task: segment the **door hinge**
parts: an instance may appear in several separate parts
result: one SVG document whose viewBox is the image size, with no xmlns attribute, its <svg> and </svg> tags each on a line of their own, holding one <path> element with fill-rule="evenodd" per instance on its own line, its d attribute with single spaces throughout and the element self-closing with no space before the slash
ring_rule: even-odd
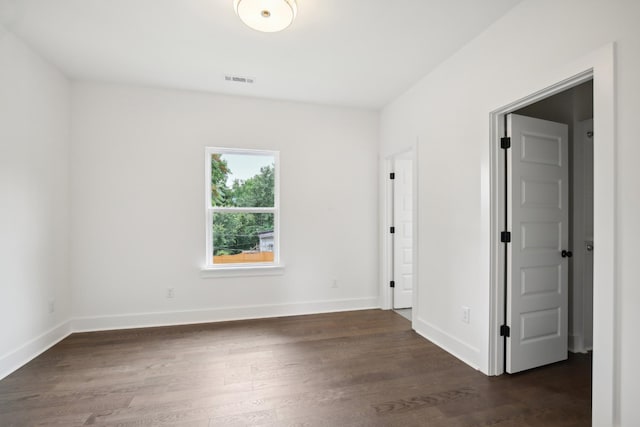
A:
<svg viewBox="0 0 640 427">
<path fill-rule="evenodd" d="M 500 238 L 502 243 L 507 243 L 511 242 L 511 233 L 507 231 L 502 231 L 501 234 Z"/>
<path fill-rule="evenodd" d="M 506 337 L 510 337 L 510 327 L 506 325 L 501 325 L 500 330 L 500 336 Z"/>
<path fill-rule="evenodd" d="M 390 233 L 393 234 L 395 233 L 395 228 L 396 227 L 392 226 L 390 228 Z"/>
<path fill-rule="evenodd" d="M 511 146 L 511 138 L 509 137 L 502 137 L 500 140 L 500 148 L 503 149 L 509 149 Z"/>
<path fill-rule="evenodd" d="M 391 172 L 393 173 L 390 173 L 390 176 L 389 176 L 391 180 L 394 180 L 395 178 L 395 173 Z"/>
<path fill-rule="evenodd" d="M 390 286 L 391 288 L 395 288 L 395 281 L 391 280 L 393 281 L 390 281 Z"/>
</svg>

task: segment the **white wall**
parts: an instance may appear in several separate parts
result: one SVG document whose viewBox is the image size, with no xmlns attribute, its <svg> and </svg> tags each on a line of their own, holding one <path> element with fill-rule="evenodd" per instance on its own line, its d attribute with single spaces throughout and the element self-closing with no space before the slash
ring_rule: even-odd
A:
<svg viewBox="0 0 640 427">
<path fill-rule="evenodd" d="M 377 161 L 379 116 L 377 112 L 186 92 L 79 83 L 72 88 L 72 266 L 74 329 L 93 329 L 203 321 L 371 307 L 378 306 L 377 267 Z M 206 146 L 234 147 L 280 150 L 281 190 L 281 258 L 286 267 L 283 275 L 233 278 L 202 278 L 200 269 L 204 264 L 204 150 Z M 175 288 L 175 299 L 166 299 L 166 288 Z M 338 279 L 338 288 L 332 288 L 333 279 Z"/>
<path fill-rule="evenodd" d="M 69 140 L 69 84 L 64 76 L 45 62 L 11 34 L 0 29 L 0 326 L 0 379 L 69 332 L 70 300 L 68 242 L 69 217 L 68 172 Z M 49 312 L 50 303 L 54 304 L 54 313 Z"/>
<path fill-rule="evenodd" d="M 415 325 L 419 332 L 435 340 L 474 366 L 488 371 L 489 295 L 489 226 L 489 152 L 490 112 L 543 88 L 535 86 L 544 77 L 612 41 L 616 42 L 616 147 L 617 219 L 616 226 L 617 324 L 619 395 L 595 397 L 616 399 L 620 425 L 632 425 L 640 416 L 636 395 L 637 383 L 640 379 L 640 367 L 635 361 L 640 350 L 636 327 L 640 322 L 640 313 L 637 309 L 640 296 L 637 240 L 640 236 L 640 198 L 637 194 L 640 171 L 635 165 L 640 155 L 640 146 L 637 142 L 637 118 L 640 114 L 640 29 L 636 23 L 640 14 L 640 2 L 629 0 L 566 1 L 526 0 L 383 110 L 381 118 L 381 150 L 383 156 L 409 145 L 418 137 L 419 211 L 419 308 Z M 471 307 L 471 324 L 461 322 L 462 305 Z"/>
</svg>

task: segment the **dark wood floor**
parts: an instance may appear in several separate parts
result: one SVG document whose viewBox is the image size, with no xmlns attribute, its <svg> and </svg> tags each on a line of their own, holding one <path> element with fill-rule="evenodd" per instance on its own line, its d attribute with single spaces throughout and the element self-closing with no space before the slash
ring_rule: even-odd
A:
<svg viewBox="0 0 640 427">
<path fill-rule="evenodd" d="M 589 356 L 572 356 L 569 361 L 511 376 L 487 377 L 469 367 L 411 331 L 409 321 L 391 311 L 369 310 L 365 311 L 185 326 L 74 334 L 0 382 L 0 426 L 69 426 L 92 425 L 142 426 L 151 425 L 216 426 L 590 426 L 590 382 L 591 360 Z"/>
</svg>

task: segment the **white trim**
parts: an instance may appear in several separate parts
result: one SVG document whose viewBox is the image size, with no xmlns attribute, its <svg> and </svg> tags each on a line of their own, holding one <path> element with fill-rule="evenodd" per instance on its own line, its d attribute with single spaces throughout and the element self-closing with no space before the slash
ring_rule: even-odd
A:
<svg viewBox="0 0 640 427">
<path fill-rule="evenodd" d="M 381 195 L 380 199 L 382 202 L 380 206 L 381 212 L 381 245 L 380 252 L 381 260 L 380 264 L 381 308 L 387 310 L 392 309 L 392 294 L 393 290 L 389 285 L 391 278 L 391 257 L 392 237 L 389 232 L 392 216 L 391 182 L 389 175 L 393 170 L 392 162 L 396 157 L 411 152 L 413 181 L 413 222 L 412 226 L 413 256 L 413 284 L 412 307 L 412 317 L 415 317 L 418 310 L 418 282 L 418 250 L 418 193 L 418 138 L 412 145 L 387 155 L 381 167 L 382 174 L 380 191 Z"/>
<path fill-rule="evenodd" d="M 212 309 L 115 315 L 72 318 L 63 322 L 40 335 L 28 341 L 16 349 L 0 357 L 0 381 L 73 333 L 124 329 L 181 325 L 290 316 L 374 309 L 379 309 L 378 297 L 360 298 L 302 302 L 294 303 L 220 308 Z"/>
<path fill-rule="evenodd" d="M 208 209 L 213 212 L 239 213 L 275 213 L 276 208 L 266 207 L 258 207 L 254 208 L 246 207 L 212 207 Z"/>
<path fill-rule="evenodd" d="M 413 237 L 412 235 L 413 243 L 413 285 L 412 318 L 412 328 L 415 329 L 413 325 L 414 319 L 418 318 L 419 298 L 419 259 L 419 184 L 419 164 L 418 160 L 419 150 L 419 137 L 416 137 L 413 147 L 413 163 L 412 167 L 413 179 L 413 221 L 412 225 Z"/>
<path fill-rule="evenodd" d="M 389 282 L 391 278 L 391 267 L 392 263 L 391 256 L 391 237 L 388 231 L 391 223 L 392 207 L 391 208 L 392 186 L 388 175 L 392 172 L 391 160 L 393 156 L 387 156 L 384 160 L 380 167 L 381 171 L 381 176 L 380 191 L 381 195 L 380 200 L 380 259 L 380 284 L 381 308 L 387 310 L 392 309 L 392 291 L 389 286 Z"/>
<path fill-rule="evenodd" d="M 615 47 L 613 42 L 548 75 L 519 100 L 491 111 L 490 154 L 491 176 L 490 265 L 491 275 L 488 373 L 493 376 L 502 372 L 502 348 L 498 333 L 502 318 L 502 276 L 503 264 L 498 236 L 500 229 L 502 210 L 500 204 L 502 191 L 501 186 L 500 167 L 501 161 L 496 143 L 500 135 L 501 124 L 500 120 L 505 114 L 593 78 L 594 82 L 594 131 L 598 138 L 598 143 L 594 145 L 594 240 L 598 246 L 598 251 L 594 253 L 594 310 L 592 396 L 592 422 L 594 426 L 609 426 L 619 424 L 620 404 L 620 375 L 619 328 L 614 327 L 619 323 L 619 315 L 614 308 L 619 306 L 615 269 L 616 249 L 616 233 L 615 216 L 616 212 L 615 159 Z"/>
<path fill-rule="evenodd" d="M 575 335 L 569 335 L 568 348 L 569 352 L 576 353 L 586 353 L 591 349 L 586 348 L 584 345 L 583 335 L 577 334 Z"/>
<path fill-rule="evenodd" d="M 82 332 L 179 325 L 241 320 L 324 313 L 373 309 L 379 308 L 378 297 L 361 298 L 302 302 L 287 304 L 280 304 L 247 306 L 165 312 L 140 313 L 76 318 L 72 320 L 72 327 L 74 332 Z"/>
<path fill-rule="evenodd" d="M 71 334 L 71 322 L 68 320 L 61 323 L 38 336 L 28 341 L 16 349 L 0 357 L 0 380 L 4 378 L 41 354 Z"/>
<path fill-rule="evenodd" d="M 271 156 L 278 151 L 272 150 L 257 149 L 245 148 L 217 147 L 206 147 L 207 152 L 212 154 L 215 153 L 238 154 L 245 155 L 268 156 Z"/>
<path fill-rule="evenodd" d="M 413 325 L 415 332 L 438 346 L 474 369 L 479 370 L 479 362 L 481 354 L 479 349 L 473 347 L 451 335 L 414 314 L 413 317 Z"/>
<path fill-rule="evenodd" d="M 265 276 L 283 275 L 285 271 L 285 265 L 281 264 L 277 265 L 271 264 L 226 264 L 220 266 L 201 268 L 201 277 L 206 278 L 242 277 Z"/>
</svg>

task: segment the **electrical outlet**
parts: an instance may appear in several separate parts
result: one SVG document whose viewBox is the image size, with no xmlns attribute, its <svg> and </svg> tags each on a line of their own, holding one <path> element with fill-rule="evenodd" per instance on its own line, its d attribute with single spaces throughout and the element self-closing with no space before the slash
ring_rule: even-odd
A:
<svg viewBox="0 0 640 427">
<path fill-rule="evenodd" d="M 331 287 L 334 288 L 338 288 L 338 281 L 337 279 L 333 279 Z"/>
<path fill-rule="evenodd" d="M 167 288 L 166 297 L 170 299 L 174 298 L 175 294 L 174 288 Z"/>
<path fill-rule="evenodd" d="M 54 299 L 50 299 L 48 303 L 48 310 L 49 314 L 53 314 L 55 311 L 55 301 Z"/>
<path fill-rule="evenodd" d="M 470 308 L 466 306 L 463 306 L 462 309 L 462 321 L 465 323 L 470 323 Z"/>
</svg>

